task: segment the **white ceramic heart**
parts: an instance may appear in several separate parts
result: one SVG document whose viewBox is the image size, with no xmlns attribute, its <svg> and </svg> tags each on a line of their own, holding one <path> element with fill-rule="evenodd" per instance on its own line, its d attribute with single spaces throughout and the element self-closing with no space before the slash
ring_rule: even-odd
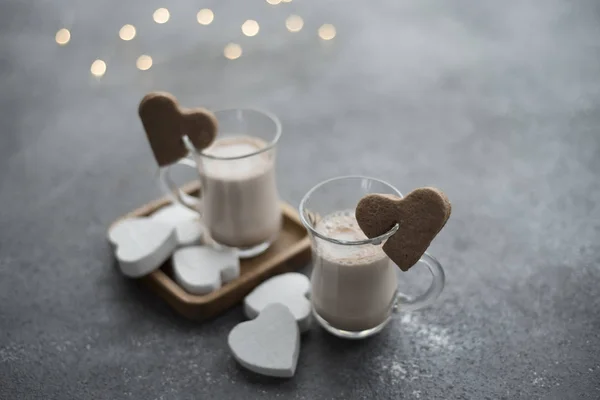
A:
<svg viewBox="0 0 600 400">
<path fill-rule="evenodd" d="M 155 220 L 164 222 L 173 226 L 176 230 L 179 246 L 186 246 L 200 244 L 204 233 L 204 228 L 199 215 L 193 211 L 186 208 L 178 204 L 171 204 L 161 208 L 150 217 Z"/>
<path fill-rule="evenodd" d="M 198 295 L 207 294 L 220 288 L 222 284 L 230 281 L 239 277 L 240 271 L 240 262 L 236 251 L 232 249 L 217 249 L 207 246 L 192 246 L 179 249 L 174 253 L 172 260 L 175 281 L 189 293 Z"/>
<path fill-rule="evenodd" d="M 298 323 L 301 332 L 305 332 L 310 328 L 312 321 L 311 305 L 309 301 L 306 297 L 310 291 L 310 280 L 304 275 L 299 273 L 291 272 L 272 277 L 255 288 L 244 300 L 244 310 L 247 317 L 251 319 L 259 315 L 264 308 L 274 303 L 278 303 L 286 306 L 290 311 Z"/>
<path fill-rule="evenodd" d="M 250 370 L 263 375 L 278 377 L 292 377 L 295 373 L 300 347 L 300 335 L 297 323 L 287 307 L 280 304 L 272 304 L 262 310 L 256 319 L 238 324 L 230 333 L 228 337 L 228 344 L 235 358 L 241 365 Z"/>
<path fill-rule="evenodd" d="M 109 230 L 108 239 L 115 249 L 115 255 L 118 261 L 122 273 L 127 276 L 137 278 L 148 274 L 156 269 L 169 258 L 177 246 L 177 239 L 175 230 L 171 225 L 148 218 L 128 218 L 119 222 Z"/>
</svg>

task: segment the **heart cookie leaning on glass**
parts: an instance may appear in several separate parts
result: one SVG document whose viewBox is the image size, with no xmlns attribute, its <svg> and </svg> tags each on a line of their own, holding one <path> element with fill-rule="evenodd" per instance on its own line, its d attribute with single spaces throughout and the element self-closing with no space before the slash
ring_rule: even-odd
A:
<svg viewBox="0 0 600 400">
<path fill-rule="evenodd" d="M 139 106 L 139 114 L 156 160 L 160 168 L 159 175 L 163 190 L 176 202 L 199 213 L 211 241 L 221 246 L 236 249 L 241 259 L 253 257 L 264 252 L 277 237 L 281 228 L 281 213 L 275 175 L 275 149 L 281 134 L 281 125 L 276 117 L 261 111 L 250 109 L 229 109 L 212 112 L 204 109 L 182 109 L 170 93 L 154 92 L 144 97 Z M 202 189 L 201 200 L 187 195 L 180 190 L 170 177 L 170 167 L 176 163 L 197 169 Z"/>
<path fill-rule="evenodd" d="M 359 176 L 348 176 L 327 180 L 312 188 L 302 199 L 299 209 L 301 218 L 312 238 L 313 269 L 311 279 L 311 299 L 313 315 L 326 330 L 337 336 L 354 339 L 366 338 L 385 328 L 395 310 L 409 311 L 424 307 L 432 303 L 443 290 L 445 277 L 441 264 L 426 252 L 429 245 L 445 224 L 451 214 L 451 206 L 446 196 L 439 190 L 432 188 L 418 188 L 404 197 L 396 188 L 381 180 Z M 413 300 L 398 294 L 398 266 L 403 272 L 418 264 L 424 264 L 432 274 L 433 280 L 426 292 Z"/>
</svg>

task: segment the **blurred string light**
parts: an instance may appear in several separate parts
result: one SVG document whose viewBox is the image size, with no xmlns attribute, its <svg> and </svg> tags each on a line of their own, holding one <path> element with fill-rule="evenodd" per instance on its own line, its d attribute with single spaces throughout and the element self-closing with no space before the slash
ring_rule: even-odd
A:
<svg viewBox="0 0 600 400">
<path fill-rule="evenodd" d="M 133 25 L 127 24 L 126 23 L 119 31 L 119 36 L 122 40 L 127 41 L 129 41 L 133 39 L 136 35 L 136 29 Z"/>
<path fill-rule="evenodd" d="M 318 34 L 321 39 L 325 40 L 329 40 L 333 39 L 336 35 L 336 31 L 335 27 L 331 24 L 323 24 L 318 30 Z"/>
<path fill-rule="evenodd" d="M 201 9 L 197 14 L 197 19 L 198 23 L 204 25 L 208 25 L 212 23 L 214 19 L 214 13 L 209 9 Z"/>
<path fill-rule="evenodd" d="M 241 28 L 244 35 L 251 37 L 257 35 L 260 29 L 258 22 L 254 20 L 247 20 L 242 24 Z"/>
<path fill-rule="evenodd" d="M 280 4 L 281 0 L 266 0 L 268 4 L 275 5 L 276 5 Z"/>
<path fill-rule="evenodd" d="M 225 46 L 224 51 L 224 56 L 230 60 L 234 60 L 238 58 L 242 55 L 242 50 L 241 46 L 235 43 L 230 43 Z"/>
<path fill-rule="evenodd" d="M 61 28 L 63 29 L 58 30 L 55 36 L 55 41 L 60 45 L 65 45 L 70 41 L 71 35 L 69 30 L 65 28 Z"/>
<path fill-rule="evenodd" d="M 147 55 L 142 55 L 136 60 L 136 65 L 139 70 L 145 71 L 151 68 L 153 63 L 153 61 L 151 57 Z"/>
<path fill-rule="evenodd" d="M 296 15 L 291 15 L 286 19 L 285 24 L 287 29 L 291 32 L 298 32 L 303 28 L 303 24 L 304 24 L 303 20 L 300 16 Z"/>
<path fill-rule="evenodd" d="M 280 0 L 285 3 L 289 3 L 293 1 L 291 0 Z"/>
<path fill-rule="evenodd" d="M 97 77 L 102 77 L 105 73 L 107 68 L 106 64 L 103 60 L 99 59 L 96 59 L 92 64 L 90 70 L 92 74 L 93 75 Z"/>
<path fill-rule="evenodd" d="M 163 24 L 167 22 L 169 20 L 170 16 L 169 10 L 165 8 L 158 8 L 153 14 L 153 18 L 156 23 Z"/>
</svg>

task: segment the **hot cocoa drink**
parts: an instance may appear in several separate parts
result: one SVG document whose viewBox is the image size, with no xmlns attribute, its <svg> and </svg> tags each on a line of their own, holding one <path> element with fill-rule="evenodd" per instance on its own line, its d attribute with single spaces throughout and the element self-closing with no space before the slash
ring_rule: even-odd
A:
<svg viewBox="0 0 600 400">
<path fill-rule="evenodd" d="M 337 244 L 315 237 L 312 279 L 311 301 L 317 314 L 335 328 L 347 331 L 361 331 L 376 327 L 385 322 L 390 315 L 397 288 L 396 268 L 379 245 L 368 244 L 350 246 Z M 335 212 L 325 216 L 315 224 L 315 230 L 326 237 L 339 240 L 354 241 L 368 239 L 358 225 L 353 210 Z"/>
<path fill-rule="evenodd" d="M 277 235 L 281 226 L 281 215 L 274 171 L 274 152 L 270 150 L 256 153 L 267 146 L 266 142 L 256 137 L 244 136 L 218 138 L 211 146 L 204 150 L 199 165 L 199 172 L 203 189 L 203 214 L 206 226 L 212 238 L 219 243 L 230 247 L 245 248 L 255 246 L 273 240 Z"/>
</svg>

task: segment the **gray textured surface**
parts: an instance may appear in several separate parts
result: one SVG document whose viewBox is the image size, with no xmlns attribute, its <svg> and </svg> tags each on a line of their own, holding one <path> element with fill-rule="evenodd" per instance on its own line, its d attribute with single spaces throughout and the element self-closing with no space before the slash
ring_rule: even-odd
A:
<svg viewBox="0 0 600 400">
<path fill-rule="evenodd" d="M 0 145 L 0 399 L 238 399 L 261 398 L 320 399 L 539 399 L 596 399 L 600 397 L 600 4 L 594 0 L 571 1 L 437 2 L 426 0 L 387 1 L 298 1 L 273 7 L 262 1 L 170 2 L 172 18 L 165 26 L 152 23 L 152 10 L 167 3 L 155 1 L 60 2 L 8 0 L 0 5 L 0 90 L 2 131 Z M 153 160 L 135 113 L 139 98 L 150 89 L 172 90 L 185 105 L 221 106 L 246 103 L 271 109 L 281 117 L 285 130 L 279 154 L 279 180 L 282 197 L 295 205 L 314 182 L 340 174 L 363 173 L 387 179 L 405 191 L 419 185 L 438 185 L 448 193 L 455 213 L 432 249 L 447 268 L 448 285 L 439 302 L 429 310 L 401 317 L 377 337 L 360 343 L 339 341 L 318 328 L 305 336 L 295 379 L 272 382 L 241 370 L 227 351 L 226 336 L 242 316 L 240 307 L 207 324 L 184 322 L 153 296 L 116 272 L 104 231 L 115 217 L 157 196 Z M 305 27 L 298 35 L 286 32 L 283 21 L 292 11 L 305 17 Z M 324 22 L 335 23 L 339 34 L 332 43 L 320 43 L 315 30 Z M 262 30 L 255 38 L 243 38 L 238 26 L 248 17 L 258 19 Z M 233 40 L 243 44 L 244 55 L 233 63 L 222 56 L 223 45 Z M 139 36 L 129 44 L 118 40 L 117 31 L 124 22 L 137 25 Z M 107 60 L 108 72 L 100 81 L 91 78 L 88 67 L 97 56 Z M 214 8 L 216 19 L 208 28 L 196 24 L 195 13 L 203 6 Z M 72 42 L 61 48 L 53 42 L 55 31 L 64 25 L 72 29 Z M 152 54 L 156 64 L 143 74 L 134 67 L 140 53 Z"/>
</svg>

